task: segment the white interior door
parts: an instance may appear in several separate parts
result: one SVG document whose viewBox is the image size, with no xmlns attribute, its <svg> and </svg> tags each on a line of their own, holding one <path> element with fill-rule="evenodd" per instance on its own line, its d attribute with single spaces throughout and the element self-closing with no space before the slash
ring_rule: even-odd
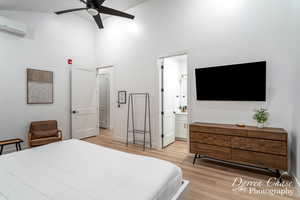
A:
<svg viewBox="0 0 300 200">
<path fill-rule="evenodd" d="M 98 119 L 99 114 L 97 98 L 97 89 L 96 70 L 90 70 L 78 68 L 72 68 L 71 88 L 72 94 L 71 96 L 72 100 L 72 138 L 79 139 L 95 136 L 99 134 Z"/>
<path fill-rule="evenodd" d="M 110 84 L 109 75 L 107 74 L 100 74 L 99 77 L 99 124 L 101 128 L 109 128 L 110 126 L 109 122 L 110 116 L 109 117 L 110 111 Z"/>
<path fill-rule="evenodd" d="M 169 64 L 167 59 L 164 59 L 163 78 L 163 131 L 163 146 L 165 147 L 174 142 L 175 140 L 175 115 L 174 113 L 176 109 L 176 101 L 177 89 L 175 86 L 177 79 L 173 71 L 177 69 L 171 64 Z"/>
</svg>

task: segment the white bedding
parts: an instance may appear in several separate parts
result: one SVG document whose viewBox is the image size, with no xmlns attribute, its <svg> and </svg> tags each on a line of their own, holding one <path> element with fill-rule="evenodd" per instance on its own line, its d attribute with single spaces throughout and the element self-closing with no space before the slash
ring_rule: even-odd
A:
<svg viewBox="0 0 300 200">
<path fill-rule="evenodd" d="M 62 142 L 56 143 L 37 148 L 0 156 L 0 200 L 106 200 L 170 200 L 181 186 L 182 178 L 182 174 L 181 169 L 171 163 L 147 157 L 139 156 L 118 151 L 85 142 L 78 140 L 69 140 Z"/>
</svg>

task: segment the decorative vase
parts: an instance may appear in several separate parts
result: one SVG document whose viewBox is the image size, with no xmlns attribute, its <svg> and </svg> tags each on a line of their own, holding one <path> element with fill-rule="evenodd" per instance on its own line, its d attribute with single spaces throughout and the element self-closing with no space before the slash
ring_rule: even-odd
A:
<svg viewBox="0 0 300 200">
<path fill-rule="evenodd" d="M 258 128 L 264 128 L 264 123 L 258 123 Z"/>
</svg>

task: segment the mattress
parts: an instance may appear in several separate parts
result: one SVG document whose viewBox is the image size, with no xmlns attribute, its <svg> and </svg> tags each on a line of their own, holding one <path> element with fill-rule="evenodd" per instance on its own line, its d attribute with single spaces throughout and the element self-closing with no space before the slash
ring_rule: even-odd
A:
<svg viewBox="0 0 300 200">
<path fill-rule="evenodd" d="M 0 200 L 103 200 L 170 200 L 180 188 L 182 180 L 182 173 L 180 168 L 168 162 L 148 157 L 140 156 L 114 150 L 78 140 L 69 140 L 31 149 L 0 156 Z"/>
</svg>

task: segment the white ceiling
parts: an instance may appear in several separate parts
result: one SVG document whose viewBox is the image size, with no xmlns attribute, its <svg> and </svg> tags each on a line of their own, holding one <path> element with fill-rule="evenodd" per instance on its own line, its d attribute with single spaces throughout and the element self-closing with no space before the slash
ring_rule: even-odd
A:
<svg viewBox="0 0 300 200">
<path fill-rule="evenodd" d="M 0 0 L 0 10 L 9 10 L 26 11 L 47 12 L 52 12 L 67 9 L 84 7 L 85 5 L 78 0 Z M 146 0 L 106 0 L 106 1 L 103 5 L 114 8 L 115 9 L 122 10 L 126 10 L 139 4 L 145 1 Z"/>
</svg>

